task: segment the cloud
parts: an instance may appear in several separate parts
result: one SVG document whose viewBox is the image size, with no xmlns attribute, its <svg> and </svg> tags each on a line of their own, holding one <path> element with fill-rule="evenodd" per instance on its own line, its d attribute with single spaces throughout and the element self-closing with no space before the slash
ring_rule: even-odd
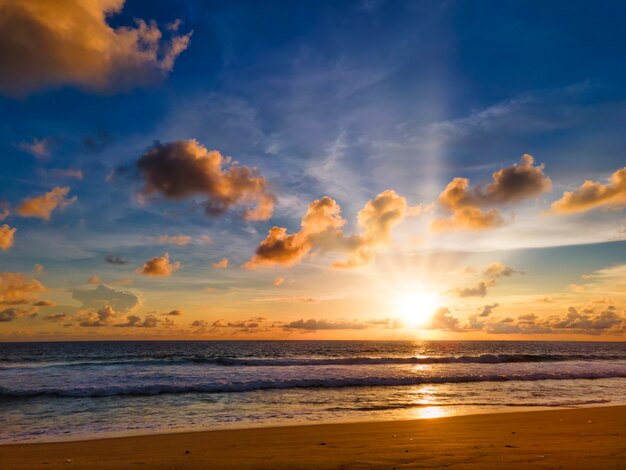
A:
<svg viewBox="0 0 626 470">
<path fill-rule="evenodd" d="M 63 209 L 72 204 L 77 200 L 76 196 L 69 198 L 66 197 L 70 191 L 70 187 L 55 187 L 55 188 L 41 196 L 24 199 L 17 209 L 18 214 L 23 217 L 31 217 L 40 218 L 44 220 L 49 220 L 53 211 L 58 208 Z"/>
<path fill-rule="evenodd" d="M 273 297 L 257 299 L 256 300 L 264 302 L 292 303 L 315 303 L 319 301 L 315 298 L 309 297 L 299 297 L 295 296 L 293 297 Z"/>
<path fill-rule="evenodd" d="M 493 304 L 487 305 L 485 305 L 482 309 L 482 311 L 477 315 L 480 317 L 486 317 L 490 316 L 493 312 L 493 310 L 499 306 L 498 302 Z"/>
<path fill-rule="evenodd" d="M 114 310 L 110 305 L 106 305 L 94 312 L 85 312 L 79 315 L 78 319 L 80 327 L 100 327 L 113 325 L 118 319 L 119 313 Z"/>
<path fill-rule="evenodd" d="M 180 200 L 195 196 L 202 196 L 206 198 L 203 204 L 207 215 L 219 215 L 236 205 L 250 206 L 255 205 L 253 209 L 247 209 L 244 214 L 245 220 L 266 220 L 271 217 L 276 197 L 270 192 L 265 179 L 257 170 L 246 166 L 240 166 L 229 158 L 225 158 L 217 151 L 209 151 L 194 139 L 171 142 L 163 144 L 158 142 L 144 153 L 136 163 L 145 183 L 143 194 L 150 195 L 157 193 L 169 199 Z"/>
<path fill-rule="evenodd" d="M 486 296 L 487 292 L 487 288 L 494 284 L 490 283 L 484 280 L 480 280 L 475 287 L 458 288 L 453 291 L 460 297 L 482 297 Z"/>
<path fill-rule="evenodd" d="M 276 287 L 280 286 L 284 283 L 285 279 L 284 277 L 276 277 L 273 283 Z"/>
<path fill-rule="evenodd" d="M 487 294 L 488 288 L 494 286 L 498 278 L 505 277 L 509 277 L 515 274 L 521 274 L 521 272 L 516 271 L 512 268 L 500 262 L 493 262 L 482 272 L 486 279 L 481 279 L 474 287 L 460 288 L 455 289 L 451 291 L 460 297 L 485 297 Z"/>
<path fill-rule="evenodd" d="M 117 324 L 114 326 L 119 327 L 128 327 L 151 328 L 155 328 L 161 324 L 161 321 L 162 320 L 151 314 L 145 316 L 143 320 L 139 316 L 133 315 L 128 316 L 125 323 Z"/>
<path fill-rule="evenodd" d="M 332 267 L 339 268 L 357 267 L 368 263 L 374 256 L 373 249 L 380 245 L 390 243 L 392 229 L 402 221 L 407 212 L 406 200 L 391 190 L 386 190 L 365 204 L 356 217 L 361 233 L 347 237 L 341 229 L 346 223 L 341 214 L 341 208 L 335 200 L 327 196 L 311 202 L 301 222 L 301 229 L 293 234 L 287 234 L 287 229 L 275 226 L 270 229 L 266 239 L 262 241 L 255 251 L 255 255 L 243 266 L 248 268 L 267 267 L 277 265 L 290 266 L 300 261 L 314 250 L 324 252 L 337 251 L 349 253 L 347 260 L 333 263 Z"/>
<path fill-rule="evenodd" d="M 283 329 L 288 330 L 301 330 L 306 331 L 329 330 L 361 330 L 370 326 L 364 323 L 352 322 L 336 322 L 325 320 L 319 320 L 313 319 L 305 320 L 301 319 L 283 325 Z"/>
<path fill-rule="evenodd" d="M 0 311 L 0 322 L 10 322 L 19 318 L 29 315 L 36 315 L 32 309 L 28 308 L 24 308 L 10 307 Z"/>
<path fill-rule="evenodd" d="M 34 271 L 35 275 L 41 275 L 44 271 L 45 267 L 41 264 L 37 263 L 34 266 Z"/>
<path fill-rule="evenodd" d="M 610 209 L 614 209 L 626 206 L 626 166 L 612 174 L 607 184 L 603 184 L 595 181 L 587 180 L 576 190 L 572 192 L 565 192 L 562 198 L 552 204 L 551 208 L 553 212 L 567 214 L 572 213 L 585 212 L 596 208 L 603 207 Z"/>
<path fill-rule="evenodd" d="M 190 236 L 182 235 L 169 236 L 167 235 L 163 235 L 158 237 L 158 241 L 160 244 L 167 245 L 186 246 L 191 243 L 192 239 Z"/>
<path fill-rule="evenodd" d="M 498 170 L 492 174 L 492 180 L 489 184 L 470 187 L 470 181 L 466 178 L 454 178 L 439 196 L 437 203 L 450 216 L 434 220 L 431 225 L 431 229 L 435 231 L 458 230 L 480 230 L 499 227 L 505 223 L 498 209 L 482 210 L 490 206 L 500 206 L 523 201 L 537 196 L 551 189 L 552 185 L 550 178 L 544 174 L 544 164 L 534 166 L 534 158 L 526 153 L 521 158 L 520 163 Z"/>
<path fill-rule="evenodd" d="M 41 139 L 35 139 L 31 142 L 22 142 L 17 145 L 20 149 L 33 155 L 38 159 L 43 159 L 47 158 L 50 154 L 50 147 L 53 142 L 53 138 L 45 138 Z M 1 36 L 1 31 L 2 27 L 0 25 L 0 38 Z M 0 87 L 2 80 L 0 77 Z"/>
<path fill-rule="evenodd" d="M 154 21 L 147 23 L 141 19 L 135 19 L 136 27 L 122 26 L 113 29 L 107 22 L 108 17 L 120 13 L 124 5 L 124 0 L 67 0 L 50 2 L 45 0 L 13 0 L 9 2 L 3 2 L 0 23 L 0 67 L 3 72 L 0 76 L 0 92 L 10 95 L 22 96 L 45 88 L 72 85 L 85 90 L 106 93 L 130 88 L 136 85 L 150 83 L 171 71 L 178 55 L 187 48 L 191 34 L 181 35 L 171 32 L 169 40 L 163 40 L 163 34 Z"/>
<path fill-rule="evenodd" d="M 84 309 L 98 309 L 104 306 L 108 306 L 118 312 L 125 313 L 130 311 L 140 305 L 141 301 L 137 295 L 131 292 L 118 290 L 114 289 L 103 284 L 101 284 L 94 289 L 80 289 L 72 290 L 72 298 L 79 301 Z"/>
<path fill-rule="evenodd" d="M 54 176 L 66 178 L 74 178 L 79 180 L 83 180 L 84 174 L 81 169 L 75 169 L 69 168 L 67 169 L 54 169 L 50 171 Z"/>
<path fill-rule="evenodd" d="M 441 307 L 436 311 L 428 325 L 420 327 L 424 329 L 455 331 L 459 331 L 459 325 L 460 321 L 451 314 L 450 310 L 446 307 Z"/>
<path fill-rule="evenodd" d="M 87 281 L 88 284 L 96 285 L 101 284 L 101 280 L 100 280 L 99 276 L 95 275 L 93 276 L 91 276 Z"/>
<path fill-rule="evenodd" d="M 42 300 L 33 303 L 33 306 L 40 307 L 52 307 L 56 306 L 56 303 L 52 301 L 48 300 Z"/>
<path fill-rule="evenodd" d="M 0 207 L 0 221 L 3 221 L 11 215 L 11 211 L 6 207 Z"/>
<path fill-rule="evenodd" d="M 14 242 L 14 235 L 17 229 L 13 228 L 12 229 L 9 225 L 5 224 L 0 227 L 0 250 L 6 251 L 12 247 Z"/>
<path fill-rule="evenodd" d="M 110 255 L 106 255 L 104 259 L 107 263 L 115 265 L 125 265 L 130 263 L 126 260 L 118 256 Z"/>
<path fill-rule="evenodd" d="M 193 327 L 200 328 L 205 328 L 208 326 L 208 322 L 203 320 L 196 320 L 191 323 L 192 328 Z"/>
<path fill-rule="evenodd" d="M 163 257 L 154 257 L 144 263 L 143 267 L 137 269 L 136 272 L 147 276 L 162 276 L 160 277 L 170 276 L 175 271 L 181 268 L 182 266 L 180 262 L 170 263 L 169 253 L 164 253 Z"/>
<path fill-rule="evenodd" d="M 0 306 L 7 305 L 31 304 L 38 300 L 38 295 L 46 290 L 45 286 L 38 281 L 28 277 L 20 273 L 2 272 L 0 275 Z"/>
<path fill-rule="evenodd" d="M 223 259 L 217 262 L 212 263 L 212 267 L 216 269 L 223 269 L 227 268 L 229 264 L 229 260 L 227 258 L 223 258 Z"/>
<path fill-rule="evenodd" d="M 52 321 L 56 321 L 68 319 L 68 315 L 66 313 L 58 312 L 59 313 L 55 313 L 47 315 L 42 318 L 45 320 Z"/>
<path fill-rule="evenodd" d="M 172 310 L 166 313 L 162 313 L 161 315 L 170 316 L 182 316 L 183 314 L 184 313 L 180 310 L 176 309 L 177 310 Z"/>
<path fill-rule="evenodd" d="M 496 262 L 489 265 L 483 272 L 485 276 L 491 279 L 496 279 L 502 277 L 509 277 L 517 273 L 514 269 L 500 262 Z"/>
</svg>

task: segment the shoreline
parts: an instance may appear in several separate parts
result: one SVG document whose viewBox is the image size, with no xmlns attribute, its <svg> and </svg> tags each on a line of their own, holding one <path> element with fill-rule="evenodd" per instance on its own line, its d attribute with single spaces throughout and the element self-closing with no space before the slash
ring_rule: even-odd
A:
<svg viewBox="0 0 626 470">
<path fill-rule="evenodd" d="M 470 414 L 427 419 L 314 424 L 180 432 L 43 443 L 7 444 L 0 446 L 0 469 L 58 468 L 73 465 L 79 468 L 135 468 L 140 465 L 156 468 L 378 468 L 455 465 L 459 468 L 526 468 L 532 463 L 540 468 L 624 468 L 626 464 L 626 405 L 549 410 L 540 410 Z"/>
<path fill-rule="evenodd" d="M 214 429 L 195 427 L 173 429 L 161 428 L 152 431 L 144 429 L 85 434 L 79 435 L 57 436 L 50 439 L 41 440 L 6 442 L 0 442 L 0 452 L 4 446 L 19 445 L 31 445 L 67 443 L 126 438 L 148 437 L 166 435 L 229 431 L 249 431 L 276 428 L 285 428 L 330 425 L 351 425 L 383 423 L 392 421 L 397 423 L 423 420 L 442 419 L 466 416 L 523 413 L 545 411 L 553 411 L 608 407 L 626 407 L 626 402 L 611 402 L 607 403 L 591 403 L 583 405 L 535 406 L 528 405 L 510 406 L 493 405 L 493 407 L 479 406 L 466 406 L 426 405 L 416 408 L 422 416 L 404 417 L 360 416 L 362 417 L 327 419 L 316 421 L 296 420 L 253 423 L 225 423 Z"/>
</svg>

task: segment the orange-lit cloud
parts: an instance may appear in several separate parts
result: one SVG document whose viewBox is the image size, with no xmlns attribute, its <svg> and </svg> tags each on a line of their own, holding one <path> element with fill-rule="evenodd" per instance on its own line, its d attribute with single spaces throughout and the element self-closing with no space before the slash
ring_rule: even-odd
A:
<svg viewBox="0 0 626 470">
<path fill-rule="evenodd" d="M 6 251 L 12 247 L 14 242 L 14 235 L 17 229 L 13 228 L 12 229 L 9 225 L 5 224 L 0 227 L 0 250 Z"/>
<path fill-rule="evenodd" d="M 323 330 L 361 330 L 369 327 L 369 325 L 365 323 L 355 322 L 335 321 L 310 319 L 305 321 L 301 319 L 299 320 L 293 321 L 283 325 L 283 329 L 288 330 L 314 331 Z"/>
<path fill-rule="evenodd" d="M 544 165 L 534 165 L 534 158 L 526 153 L 521 158 L 520 163 L 498 170 L 492 174 L 492 180 L 489 184 L 470 187 L 470 181 L 466 178 L 454 178 L 447 186 L 438 198 L 438 205 L 450 216 L 434 220 L 430 228 L 435 231 L 458 230 L 480 230 L 498 227 L 505 224 L 499 209 L 482 210 L 489 206 L 498 206 L 518 202 L 535 197 L 551 189 L 552 185 L 550 178 L 543 173 Z"/>
<path fill-rule="evenodd" d="M 0 274 L 0 306 L 7 305 L 12 305 L 31 304 L 37 300 L 40 293 L 46 290 L 43 284 L 36 280 L 19 273 L 4 272 Z"/>
<path fill-rule="evenodd" d="M 34 301 L 33 306 L 40 307 L 52 307 L 56 306 L 56 303 L 52 301 L 48 300 L 41 300 L 36 302 L 35 303 Z"/>
<path fill-rule="evenodd" d="M 87 282 L 88 284 L 97 285 L 101 283 L 100 277 L 96 275 L 92 276 L 87 280 Z"/>
<path fill-rule="evenodd" d="M 53 211 L 58 208 L 62 209 L 72 204 L 77 200 L 77 196 L 66 198 L 71 188 L 67 187 L 55 187 L 50 191 L 41 196 L 24 199 L 17 209 L 18 214 L 23 217 L 31 217 L 40 218 L 44 220 L 49 220 Z"/>
<path fill-rule="evenodd" d="M 553 212 L 562 213 L 574 213 L 583 212 L 601 207 L 612 209 L 626 206 L 626 166 L 612 174 L 607 184 L 589 180 L 585 181 L 578 189 L 572 192 L 565 192 L 562 198 L 552 204 L 551 208 Z"/>
<path fill-rule="evenodd" d="M 274 286 L 280 286 L 284 283 L 285 279 L 284 277 L 278 277 L 273 281 Z"/>
<path fill-rule="evenodd" d="M 39 159 L 43 159 L 47 158 L 50 154 L 50 147 L 52 143 L 52 138 L 44 138 L 40 139 L 35 139 L 31 142 L 23 142 L 16 145 L 24 151 L 30 153 Z"/>
<path fill-rule="evenodd" d="M 173 236 L 163 235 L 158 237 L 158 243 L 166 245 L 187 246 L 192 242 L 192 238 L 190 236 L 182 235 L 175 235 Z"/>
<path fill-rule="evenodd" d="M 175 271 L 181 268 L 182 266 L 180 262 L 170 263 L 169 253 L 165 253 L 162 257 L 155 257 L 145 262 L 143 267 L 137 269 L 136 272 L 147 276 L 162 276 L 160 277 L 170 276 Z"/>
<path fill-rule="evenodd" d="M 229 265 L 229 261 L 227 258 L 223 258 L 223 259 L 217 262 L 212 263 L 212 267 L 216 269 L 224 269 L 228 267 Z"/>
<path fill-rule="evenodd" d="M 300 261 L 316 248 L 321 252 L 336 251 L 348 253 L 347 260 L 333 263 L 332 267 L 341 268 L 357 267 L 368 263 L 374 256 L 373 250 L 376 246 L 390 242 L 392 229 L 406 216 L 407 210 L 406 200 L 391 190 L 387 190 L 368 202 L 358 214 L 357 218 L 361 233 L 347 237 L 341 229 L 346 223 L 341 214 L 341 208 L 335 200 L 327 196 L 313 202 L 309 206 L 301 222 L 301 230 L 293 234 L 287 234 L 287 229 L 275 226 L 271 228 L 266 238 L 257 248 L 254 256 L 243 266 L 253 268 L 277 265 L 290 266 Z"/>
<path fill-rule="evenodd" d="M 515 274 L 523 274 L 500 262 L 493 262 L 482 272 L 486 279 L 482 279 L 473 287 L 459 288 L 452 290 L 457 296 L 462 298 L 469 297 L 486 297 L 488 290 L 488 288 L 494 286 L 498 278 L 505 277 L 509 277 Z"/>
<path fill-rule="evenodd" d="M 170 316 L 182 316 L 183 314 L 184 313 L 180 310 L 176 309 L 177 310 L 172 310 L 166 313 L 162 313 L 161 315 Z"/>
<path fill-rule="evenodd" d="M 103 284 L 99 284 L 95 289 L 78 289 L 72 290 L 72 298 L 80 302 L 83 309 L 99 309 L 107 305 L 118 312 L 127 313 L 134 309 L 140 305 L 141 299 L 134 292 L 125 291 L 114 289 Z"/>
<path fill-rule="evenodd" d="M 106 305 L 95 312 L 87 312 L 81 313 L 78 317 L 80 327 L 100 327 L 113 325 L 119 318 L 119 313 L 114 310 L 111 306 Z"/>
<path fill-rule="evenodd" d="M 206 197 L 204 204 L 205 212 L 210 215 L 222 214 L 233 205 L 256 206 L 245 211 L 244 216 L 245 220 L 266 220 L 271 217 L 276 199 L 267 186 L 265 178 L 255 169 L 245 166 L 240 166 L 229 158 L 225 158 L 217 151 L 209 151 L 194 139 L 171 142 L 163 144 L 157 143 L 141 156 L 137 163 L 138 168 L 145 182 L 144 194 L 148 195 L 158 193 L 170 199 L 180 200 L 197 195 Z"/>
<path fill-rule="evenodd" d="M 135 19 L 136 27 L 121 26 L 114 29 L 107 23 L 108 17 L 121 12 L 125 0 L 12 0 L 2 3 L 2 14 L 0 18 L 0 92 L 15 95 L 23 95 L 45 88 L 66 85 L 73 85 L 89 91 L 104 92 L 127 89 L 133 86 L 152 82 L 171 71 L 178 55 L 187 48 L 191 33 L 182 36 L 172 32 L 169 40 L 163 40 L 163 34 L 154 21 L 147 23 L 141 19 Z"/>
</svg>

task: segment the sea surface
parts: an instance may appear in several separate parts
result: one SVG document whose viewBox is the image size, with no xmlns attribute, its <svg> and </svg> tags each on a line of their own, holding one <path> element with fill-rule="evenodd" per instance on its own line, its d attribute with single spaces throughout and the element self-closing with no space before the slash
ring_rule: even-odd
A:
<svg viewBox="0 0 626 470">
<path fill-rule="evenodd" d="M 139 342 L 0 343 L 0 443 L 66 440 L 121 435 L 326 422 L 426 418 L 467 413 L 626 404 L 626 343 L 586 342 L 513 342 L 473 341 L 456 342 L 302 341 L 199 341 Z"/>
</svg>

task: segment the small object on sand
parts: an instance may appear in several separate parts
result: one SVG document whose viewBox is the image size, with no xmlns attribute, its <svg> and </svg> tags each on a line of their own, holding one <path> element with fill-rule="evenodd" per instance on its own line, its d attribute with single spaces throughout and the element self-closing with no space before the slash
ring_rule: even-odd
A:
<svg viewBox="0 0 626 470">
<path fill-rule="evenodd" d="M 191 451 L 187 450 L 186 449 L 185 454 L 190 454 L 190 452 Z"/>
<path fill-rule="evenodd" d="M 395 434 L 391 436 L 395 438 L 397 436 Z"/>
<path fill-rule="evenodd" d="M 322 442 L 317 444 L 320 446 L 324 446 L 327 444 L 324 442 Z"/>
<path fill-rule="evenodd" d="M 504 445 L 505 448 L 518 448 L 518 446 L 508 445 Z"/>
<path fill-rule="evenodd" d="M 512 432 L 511 434 L 516 434 L 516 432 Z"/>
<path fill-rule="evenodd" d="M 65 463 L 71 463 L 72 461 L 72 459 L 67 459 L 66 458 Z"/>
</svg>

